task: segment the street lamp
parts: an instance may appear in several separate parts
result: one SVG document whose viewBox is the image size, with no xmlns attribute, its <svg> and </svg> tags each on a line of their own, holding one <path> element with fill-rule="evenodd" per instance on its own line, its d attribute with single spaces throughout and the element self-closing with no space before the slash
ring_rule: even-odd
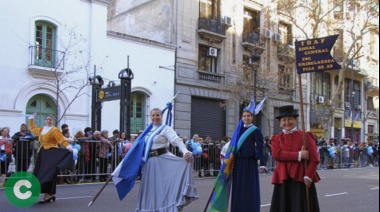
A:
<svg viewBox="0 0 380 212">
<path fill-rule="evenodd" d="M 128 64 L 128 68 L 122 69 L 119 73 L 118 77 L 121 81 L 120 103 L 120 130 L 121 132 L 125 132 L 129 140 L 130 132 L 130 117 L 131 97 L 131 81 L 134 77 L 132 70 L 130 69 Z"/>
<path fill-rule="evenodd" d="M 350 135 L 351 139 L 351 140 L 354 144 L 354 117 L 353 110 L 354 112 L 353 106 L 354 108 L 354 103 L 355 93 L 353 85 L 354 84 L 352 79 L 352 92 L 351 97 L 350 110 L 351 126 L 351 130 L 350 128 L 351 134 L 350 132 L 351 136 Z"/>
<path fill-rule="evenodd" d="M 257 71 L 258 61 L 260 60 L 260 56 L 258 52 L 257 48 L 253 48 L 255 49 L 253 50 L 250 58 L 249 59 L 249 64 L 252 65 L 253 72 L 254 88 L 254 96 L 256 102 L 256 93 L 257 83 L 256 85 L 257 81 Z"/>
<path fill-rule="evenodd" d="M 104 82 L 101 76 L 97 75 L 93 77 L 89 77 L 89 81 L 92 86 L 92 101 L 91 120 L 91 127 L 93 131 L 102 129 L 101 128 L 101 113 L 102 103 L 99 101 L 97 101 L 97 89 L 99 89 L 103 86 Z"/>
</svg>

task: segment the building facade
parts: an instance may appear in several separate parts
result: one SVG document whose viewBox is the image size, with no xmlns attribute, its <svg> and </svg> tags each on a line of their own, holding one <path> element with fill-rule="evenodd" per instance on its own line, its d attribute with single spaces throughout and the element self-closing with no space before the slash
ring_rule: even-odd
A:
<svg viewBox="0 0 380 212">
<path fill-rule="evenodd" d="M 119 72 L 128 67 L 133 71 L 133 78 L 131 82 L 131 109 L 130 114 L 132 126 L 131 133 L 136 133 L 138 129 L 143 129 L 150 122 L 149 115 L 151 107 L 164 108 L 174 95 L 174 76 L 175 48 L 167 44 L 123 34 L 108 29 L 108 7 L 113 2 L 105 0 L 94 1 L 80 0 L 72 0 L 59 3 L 42 0 L 16 5 L 4 2 L 0 3 L 1 16 L 2 20 L 9 20 L 4 23 L 6 31 L 3 35 L 0 45 L 4 51 L 0 60 L 0 69 L 3 75 L 4 82 L 0 85 L 3 92 L 0 107 L 0 127 L 9 126 L 13 132 L 18 131 L 21 123 L 27 122 L 27 116 L 36 111 L 38 115 L 37 125 L 43 125 L 45 114 L 51 114 L 57 117 L 57 127 L 64 123 L 68 124 L 72 135 L 78 130 L 82 130 L 86 127 L 91 126 L 92 98 L 100 98 L 92 95 L 92 80 L 97 80 L 103 89 L 120 85 Z M 106 129 L 110 131 L 119 128 L 120 114 L 120 100 L 100 102 L 100 107 L 102 112 L 98 118 L 101 122 L 101 130 Z"/>
<path fill-rule="evenodd" d="M 378 112 L 378 30 L 365 35 L 361 40 L 371 41 L 364 45 L 360 45 L 360 56 L 350 62 L 342 76 L 339 71 L 297 75 L 296 71 L 294 41 L 305 39 L 304 31 L 312 32 L 312 28 L 300 29 L 301 21 L 311 15 L 301 9 L 293 11 L 297 18 L 298 24 L 281 9 L 280 4 L 262 0 L 205 0 L 187 1 L 165 0 L 100 0 L 96 1 L 76 0 L 63 4 L 41 0 L 34 3 L 26 3 L 18 7 L 2 3 L 1 16 L 5 20 L 13 20 L 5 23 L 8 32 L 0 43 L 3 48 L 10 51 L 0 59 L 0 67 L 3 72 L 5 82 L 12 83 L 18 89 L 11 89 L 9 84 L 0 85 L 6 91 L 0 104 L 1 126 L 10 125 L 12 129 L 18 129 L 19 124 L 26 121 L 25 115 L 38 109 L 39 114 L 56 113 L 56 117 L 62 117 L 61 123 L 68 123 L 73 132 L 91 125 L 91 85 L 88 79 L 101 75 L 104 88 L 120 84 L 118 73 L 128 66 L 133 70 L 131 112 L 131 132 L 144 128 L 149 122 L 149 110 L 155 107 L 162 108 L 178 93 L 174 106 L 174 129 L 182 136 L 191 136 L 196 133 L 203 137 L 209 136 L 216 140 L 232 135 L 246 102 L 255 95 L 257 103 L 266 98 L 264 109 L 255 118 L 255 123 L 266 137 L 281 131 L 276 117 L 281 106 L 291 104 L 300 111 L 300 89 L 302 93 L 303 112 L 306 130 L 311 130 L 319 138 L 325 137 L 323 127 L 315 111 L 318 106 L 337 104 L 332 119 L 331 138 L 353 137 L 359 142 L 376 138 L 379 129 Z M 339 63 L 347 60 L 348 51 L 344 49 L 351 41 L 347 32 L 349 17 L 347 12 L 334 9 L 327 18 L 332 25 L 320 30 L 319 36 L 341 34 L 332 52 Z M 119 128 L 120 101 L 108 101 L 102 103 L 101 123 L 109 130 Z M 332 94 L 341 89 L 339 101 L 332 102 Z M 14 16 L 19 9 L 25 11 L 22 15 Z M 22 76 L 23 80 L 15 80 L 16 76 Z M 342 5 L 341 10 L 349 8 Z M 339 87 L 341 80 L 344 86 Z"/>
</svg>

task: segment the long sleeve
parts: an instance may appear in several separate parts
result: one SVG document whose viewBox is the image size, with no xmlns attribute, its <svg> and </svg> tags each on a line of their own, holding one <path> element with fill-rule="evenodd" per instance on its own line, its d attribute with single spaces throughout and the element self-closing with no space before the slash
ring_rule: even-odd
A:
<svg viewBox="0 0 380 212">
<path fill-rule="evenodd" d="M 316 168 L 319 163 L 319 159 L 316 145 L 313 137 L 311 133 L 309 132 L 306 133 L 306 148 L 309 152 L 309 157 L 307 169 L 305 170 L 304 164 L 304 160 L 298 161 L 298 153 L 302 148 L 303 144 L 303 140 L 302 131 L 298 130 L 291 134 L 286 134 L 282 133 L 272 137 L 272 144 L 271 148 L 273 157 L 277 162 L 277 167 L 276 165 L 275 171 L 272 177 L 272 183 L 281 184 L 285 179 L 291 178 L 299 182 L 303 182 L 303 177 L 307 176 L 311 178 L 313 182 L 317 182 L 321 179 L 316 171 Z"/>
</svg>

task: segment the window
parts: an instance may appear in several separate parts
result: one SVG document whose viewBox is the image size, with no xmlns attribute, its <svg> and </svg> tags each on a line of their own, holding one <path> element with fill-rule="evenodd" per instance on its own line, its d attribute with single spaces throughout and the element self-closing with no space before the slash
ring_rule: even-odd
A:
<svg viewBox="0 0 380 212">
<path fill-rule="evenodd" d="M 374 104 L 374 102 L 373 97 L 368 97 L 367 102 L 367 110 L 370 110 L 375 111 Z"/>
<path fill-rule="evenodd" d="M 130 132 L 134 133 L 140 130 L 145 128 L 145 118 L 146 98 L 144 93 L 138 92 L 133 92 L 131 96 L 130 118 L 131 123 L 130 128 Z"/>
<path fill-rule="evenodd" d="M 56 28 L 52 25 L 46 22 L 42 22 L 38 21 L 40 22 L 36 22 L 35 27 L 35 61 L 35 65 L 37 65 L 47 67 L 54 67 L 55 65 L 55 54 L 54 56 L 55 48 L 55 38 Z"/>
<path fill-rule="evenodd" d="M 321 96 L 325 96 L 323 97 L 330 98 L 331 96 L 331 90 L 330 75 L 329 73 L 321 72 L 315 72 L 315 80 L 316 78 L 315 91 L 316 95 Z"/>
<path fill-rule="evenodd" d="M 290 24 L 285 24 L 287 23 L 280 22 L 279 25 L 279 33 L 282 37 L 282 40 L 281 42 L 282 44 L 293 45 L 291 46 L 295 45 L 293 43 L 292 28 Z"/>
<path fill-rule="evenodd" d="M 360 99 L 361 97 L 360 84 L 359 82 L 354 80 L 353 83 L 351 79 L 346 78 L 345 81 L 345 102 L 354 103 L 354 106 L 359 105 L 361 105 Z M 353 88 L 352 85 L 353 84 Z"/>
<path fill-rule="evenodd" d="M 244 12 L 244 35 L 251 35 L 255 32 L 259 32 L 260 22 L 260 12 L 252 10 L 246 9 L 245 7 Z"/>
<path fill-rule="evenodd" d="M 292 90 L 291 86 L 292 78 L 292 72 L 291 68 L 281 65 L 279 65 L 279 80 L 278 85 L 279 83 L 279 89 L 282 90 L 288 91 Z"/>
<path fill-rule="evenodd" d="M 204 71 L 215 73 L 217 73 L 217 56 L 208 56 L 209 47 L 201 45 L 199 46 L 198 61 L 198 69 Z"/>
<path fill-rule="evenodd" d="M 220 0 L 200 0 L 200 6 L 199 10 L 200 12 L 199 16 L 200 18 L 215 19 L 220 19 L 220 13 L 221 15 L 220 6 Z"/>
<path fill-rule="evenodd" d="M 343 30 L 339 29 L 340 30 L 335 30 L 335 34 L 337 34 L 339 35 L 333 48 L 334 56 L 335 60 L 338 62 L 342 62 L 343 60 Z"/>
</svg>

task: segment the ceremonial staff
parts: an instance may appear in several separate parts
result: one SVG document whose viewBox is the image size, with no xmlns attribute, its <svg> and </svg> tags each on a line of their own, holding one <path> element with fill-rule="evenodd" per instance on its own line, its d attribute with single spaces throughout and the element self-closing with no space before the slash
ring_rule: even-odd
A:
<svg viewBox="0 0 380 212">
<path fill-rule="evenodd" d="M 306 139 L 304 117 L 303 99 L 302 88 L 302 83 L 301 74 L 305 73 L 316 72 L 320 72 L 332 70 L 338 70 L 342 68 L 335 60 L 331 55 L 330 52 L 335 42 L 338 37 L 338 35 L 327 36 L 327 37 L 298 41 L 295 42 L 296 64 L 298 76 L 300 103 L 301 122 L 303 143 L 303 148 L 307 150 L 306 143 Z M 309 188 L 305 184 L 306 188 L 307 210 L 309 212 L 310 210 Z M 308 160 L 304 160 L 304 168 L 306 172 L 308 164 Z"/>
</svg>

